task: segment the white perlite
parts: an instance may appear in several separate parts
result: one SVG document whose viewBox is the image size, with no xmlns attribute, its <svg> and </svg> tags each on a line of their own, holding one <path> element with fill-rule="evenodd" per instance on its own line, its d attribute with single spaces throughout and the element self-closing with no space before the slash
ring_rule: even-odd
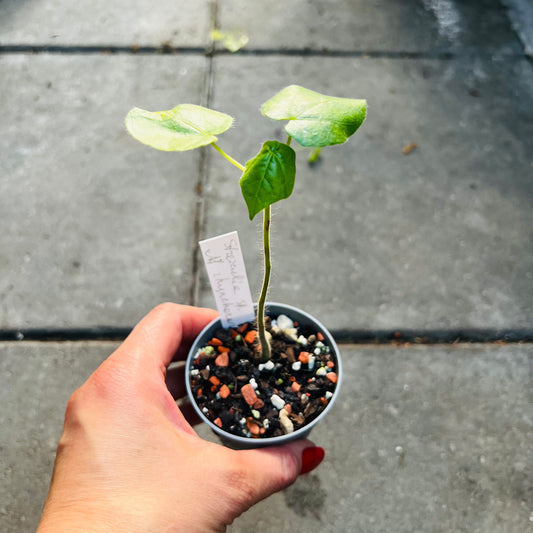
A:
<svg viewBox="0 0 533 533">
<path fill-rule="evenodd" d="M 297 340 L 298 344 L 303 345 L 301 346 L 306 346 L 308 344 L 308 340 L 302 335 L 300 335 Z"/>
<path fill-rule="evenodd" d="M 278 335 L 282 333 L 282 330 L 277 326 L 272 324 L 271 329 L 272 334 L 277 335 Z"/>
<path fill-rule="evenodd" d="M 288 434 L 294 432 L 294 426 L 292 422 L 289 418 L 287 411 L 283 408 L 280 412 L 279 415 L 279 419 L 280 425 L 282 428 L 285 434 Z"/>
<path fill-rule="evenodd" d="M 276 324 L 281 330 L 285 330 L 290 328 L 294 328 L 294 324 L 292 320 L 287 316 L 283 314 L 282 314 L 278 316 Z"/>
<path fill-rule="evenodd" d="M 298 337 L 297 334 L 297 329 L 295 328 L 287 328 L 283 330 L 283 332 L 286 338 L 295 342 L 297 342 Z"/>
<path fill-rule="evenodd" d="M 274 368 L 275 364 L 270 360 L 268 362 L 263 364 L 263 363 L 258 365 L 258 370 L 261 371 L 265 370 L 270 371 Z"/>
<path fill-rule="evenodd" d="M 271 360 L 270 360 L 264 365 L 264 369 L 268 371 L 273 370 L 275 365 L 273 361 Z"/>
<path fill-rule="evenodd" d="M 277 394 L 273 394 L 270 398 L 271 402 L 275 408 L 279 410 L 283 409 L 283 408 L 285 404 L 284 400 L 279 396 Z"/>
</svg>

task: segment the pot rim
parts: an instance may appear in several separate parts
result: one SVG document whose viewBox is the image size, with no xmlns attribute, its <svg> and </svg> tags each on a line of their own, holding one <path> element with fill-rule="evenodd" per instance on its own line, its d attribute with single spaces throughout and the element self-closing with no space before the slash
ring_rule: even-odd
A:
<svg viewBox="0 0 533 533">
<path fill-rule="evenodd" d="M 323 419 L 330 410 L 339 394 L 342 380 L 342 364 L 339 349 L 333 337 L 327 328 L 313 316 L 303 310 L 287 304 L 275 302 L 265 302 L 265 314 L 268 315 L 271 308 L 282 308 L 283 312 L 276 309 L 274 313 L 282 314 L 286 312 L 290 316 L 291 312 L 303 317 L 317 327 L 327 340 L 328 345 L 336 360 L 336 371 L 338 379 L 333 395 L 325 409 L 315 418 L 306 425 L 291 433 L 273 437 L 255 439 L 248 437 L 243 437 L 227 432 L 209 420 L 199 407 L 192 393 L 190 382 L 190 369 L 192 361 L 196 356 L 198 351 L 206 341 L 202 341 L 206 334 L 215 328 L 216 323 L 221 325 L 216 327 L 222 327 L 220 317 L 216 318 L 206 325 L 198 335 L 190 349 L 185 366 L 185 379 L 188 398 L 198 416 L 224 441 L 228 441 L 243 447 L 261 447 L 281 444 L 301 438 L 305 438 L 310 431 L 319 421 Z M 258 308 L 256 303 L 253 308 Z"/>
</svg>

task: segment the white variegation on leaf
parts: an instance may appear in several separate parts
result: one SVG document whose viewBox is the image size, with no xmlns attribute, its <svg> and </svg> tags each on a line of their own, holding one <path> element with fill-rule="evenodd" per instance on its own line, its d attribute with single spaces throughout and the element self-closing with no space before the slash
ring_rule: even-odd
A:
<svg viewBox="0 0 533 533">
<path fill-rule="evenodd" d="M 165 151 L 185 151 L 211 144 L 217 140 L 216 135 L 223 133 L 230 128 L 233 122 L 233 118 L 226 114 L 193 104 L 181 104 L 170 110 L 152 112 L 137 108 L 133 108 L 126 117 L 126 126 L 129 133 L 139 141 L 154 148 Z"/>
</svg>

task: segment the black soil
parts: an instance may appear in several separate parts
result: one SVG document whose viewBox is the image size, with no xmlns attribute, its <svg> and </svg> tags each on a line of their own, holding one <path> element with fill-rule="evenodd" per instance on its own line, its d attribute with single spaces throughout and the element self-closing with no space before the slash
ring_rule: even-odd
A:
<svg viewBox="0 0 533 533">
<path fill-rule="evenodd" d="M 336 387 L 337 375 L 337 363 L 321 332 L 294 325 L 296 331 L 282 332 L 271 324 L 267 317 L 267 330 L 272 334 L 272 351 L 271 362 L 266 364 L 261 362 L 257 337 L 252 341 L 256 327 L 252 324 L 245 324 L 235 329 L 218 329 L 212 339 L 206 339 L 206 345 L 200 350 L 189 371 L 192 392 L 199 407 L 208 419 L 229 433 L 243 437 L 264 438 L 279 436 L 299 429 L 314 419 L 326 408 Z"/>
</svg>

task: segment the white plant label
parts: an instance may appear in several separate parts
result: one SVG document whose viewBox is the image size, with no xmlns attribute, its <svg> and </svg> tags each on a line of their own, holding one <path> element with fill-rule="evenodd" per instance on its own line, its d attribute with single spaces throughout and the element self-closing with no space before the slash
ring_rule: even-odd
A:
<svg viewBox="0 0 533 533">
<path fill-rule="evenodd" d="M 254 320 L 255 316 L 251 294 L 237 232 L 236 231 L 201 241 L 199 243 L 214 296 L 216 305 L 224 328 L 235 327 L 243 323 Z"/>
</svg>

